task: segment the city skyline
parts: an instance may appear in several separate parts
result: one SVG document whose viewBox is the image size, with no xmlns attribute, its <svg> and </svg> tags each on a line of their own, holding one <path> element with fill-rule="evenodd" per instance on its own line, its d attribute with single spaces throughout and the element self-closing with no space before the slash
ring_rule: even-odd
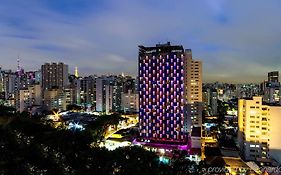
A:
<svg viewBox="0 0 281 175">
<path fill-rule="evenodd" d="M 276 63 L 281 53 L 278 47 L 280 43 L 279 31 L 281 24 L 276 22 L 281 15 L 279 9 L 281 2 L 269 2 L 255 1 L 255 7 L 249 2 L 245 2 L 241 5 L 240 1 L 230 2 L 222 0 L 197 2 L 193 1 L 173 3 L 166 1 L 143 2 L 121 1 L 116 2 L 112 1 L 101 2 L 83 1 L 65 1 L 55 2 L 42 0 L 44 1 L 16 1 L 2 3 L 0 9 L 1 29 L 0 34 L 1 54 L 1 66 L 5 69 L 11 69 L 16 70 L 18 54 L 21 59 L 21 65 L 27 70 L 33 70 L 38 68 L 46 62 L 64 62 L 72 68 L 71 73 L 76 65 L 81 74 L 106 73 L 119 73 L 123 72 L 135 75 L 137 71 L 137 45 L 152 45 L 169 41 L 173 44 L 181 44 L 193 50 L 194 58 L 203 61 L 203 82 L 217 81 L 226 82 L 261 82 L 266 79 L 265 74 L 270 71 L 281 70 L 281 66 Z"/>
</svg>

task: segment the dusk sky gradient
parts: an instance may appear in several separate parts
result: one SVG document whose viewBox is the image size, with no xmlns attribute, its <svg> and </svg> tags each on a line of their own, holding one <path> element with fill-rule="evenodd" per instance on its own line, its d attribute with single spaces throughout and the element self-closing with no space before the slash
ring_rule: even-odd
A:
<svg viewBox="0 0 281 175">
<path fill-rule="evenodd" d="M 125 0 L 7 0 L 0 3 L 0 65 L 4 69 L 16 69 L 18 54 L 25 70 L 37 70 L 44 62 L 63 62 L 69 65 L 71 73 L 77 65 L 81 75 L 109 73 L 119 73 L 123 72 L 136 75 L 137 71 L 138 45 L 153 46 L 157 43 L 164 43 L 169 41 L 173 44 L 182 45 L 186 48 L 191 48 L 195 59 L 203 60 L 203 80 L 210 82 L 216 81 L 231 82 L 260 82 L 266 79 L 267 72 L 277 70 L 281 72 L 281 1 L 252 0 L 248 1 L 238 0 L 233 1 L 221 0 Z"/>
</svg>

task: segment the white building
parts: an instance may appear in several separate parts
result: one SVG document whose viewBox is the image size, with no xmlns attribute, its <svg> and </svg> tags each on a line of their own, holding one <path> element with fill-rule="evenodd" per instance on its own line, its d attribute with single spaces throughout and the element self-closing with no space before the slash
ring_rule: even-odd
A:
<svg viewBox="0 0 281 175">
<path fill-rule="evenodd" d="M 17 99 L 17 110 L 20 112 L 26 111 L 30 111 L 31 110 L 33 106 L 40 106 L 42 103 L 42 94 L 41 85 L 37 84 L 39 85 L 32 85 L 28 86 L 28 88 L 20 90 L 19 93 L 19 95 Z"/>
</svg>

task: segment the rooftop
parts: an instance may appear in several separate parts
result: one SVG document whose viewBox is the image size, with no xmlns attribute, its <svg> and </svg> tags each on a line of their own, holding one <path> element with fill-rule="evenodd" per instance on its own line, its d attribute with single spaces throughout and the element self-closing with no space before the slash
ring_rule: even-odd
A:
<svg viewBox="0 0 281 175">
<path fill-rule="evenodd" d="M 176 53 L 181 52 L 179 53 L 184 53 L 184 49 L 182 45 L 171 45 L 170 42 L 168 42 L 164 44 L 156 44 L 156 46 L 150 47 L 146 47 L 142 45 L 139 45 L 139 55 L 142 56 L 145 54 L 151 54 L 168 53 L 172 53 L 172 52 Z"/>
</svg>

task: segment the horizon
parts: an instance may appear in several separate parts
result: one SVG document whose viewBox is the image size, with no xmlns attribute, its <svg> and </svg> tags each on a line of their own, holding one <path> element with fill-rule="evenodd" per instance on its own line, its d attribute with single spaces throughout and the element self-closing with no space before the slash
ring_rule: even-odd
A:
<svg viewBox="0 0 281 175">
<path fill-rule="evenodd" d="M 115 72 L 117 73 L 111 72 L 102 72 L 98 73 L 92 72 L 94 73 L 89 73 L 81 72 L 78 67 L 77 66 L 74 67 L 69 67 L 69 75 L 74 75 L 74 73 L 75 67 L 76 67 L 78 68 L 79 75 L 80 77 L 95 76 L 93 75 L 99 76 L 103 76 L 103 75 L 107 76 L 114 75 L 120 75 L 124 74 L 126 76 L 131 76 L 136 78 L 137 76 L 136 74 L 132 74 L 124 72 Z M 265 81 L 267 81 L 267 72 L 264 77 L 265 77 L 262 81 L 249 82 L 243 81 L 243 82 L 235 80 L 231 81 L 227 81 L 213 80 L 206 81 L 204 75 L 204 71 L 203 73 L 203 83 L 206 84 L 210 83 L 212 84 L 216 83 L 229 84 L 236 84 L 234 85 L 243 84 L 255 84 L 257 85 Z M 26 72 L 31 71 L 40 71 L 41 69 L 41 64 L 38 68 L 34 68 L 27 70 L 25 69 L 24 65 L 20 67 L 24 69 L 25 73 Z M 46 62 L 42 63 L 42 65 L 48 63 L 59 63 L 61 62 L 69 66 L 70 65 L 66 63 L 68 62 L 56 61 L 49 61 L 51 62 Z M 8 71 L 17 71 L 17 69 L 13 69 L 0 66 L 0 69 Z M 269 72 L 276 71 L 277 70 L 273 70 Z M 203 65 L 204 67 L 204 63 L 203 61 Z"/>
</svg>

